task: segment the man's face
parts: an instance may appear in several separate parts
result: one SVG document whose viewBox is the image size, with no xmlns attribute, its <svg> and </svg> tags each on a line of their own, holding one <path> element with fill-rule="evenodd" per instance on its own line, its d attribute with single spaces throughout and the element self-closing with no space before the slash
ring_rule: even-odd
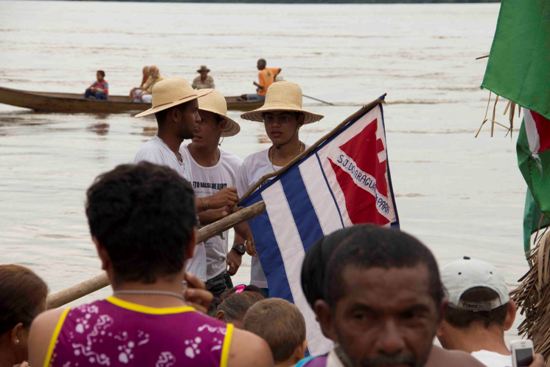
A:
<svg viewBox="0 0 550 367">
<path fill-rule="evenodd" d="M 211 112 L 207 111 L 199 110 L 201 121 L 195 125 L 193 132 L 193 137 L 192 144 L 202 147 L 208 147 L 212 148 L 217 146 L 219 142 L 222 130 L 225 124 L 225 121 L 220 121 L 217 115 Z"/>
<path fill-rule="evenodd" d="M 101 80 L 102 82 L 104 78 L 102 74 L 98 72 L 97 71 L 96 76 L 97 81 L 101 82 Z"/>
<path fill-rule="evenodd" d="M 203 71 L 199 71 L 201 72 L 199 73 L 202 80 L 206 79 L 208 74 L 208 71 L 204 70 Z"/>
<path fill-rule="evenodd" d="M 274 146 L 280 146 L 288 143 L 294 138 L 298 138 L 298 129 L 303 119 L 293 112 L 287 112 L 283 111 L 281 112 L 268 112 L 263 114 L 264 123 L 267 135 L 272 142 Z"/>
<path fill-rule="evenodd" d="M 177 133 L 180 138 L 185 139 L 189 139 L 193 138 L 193 133 L 195 129 L 197 124 L 201 123 L 201 118 L 199 114 L 198 103 L 196 99 L 182 105 L 179 108 L 178 120 L 176 121 L 177 127 Z"/>
<path fill-rule="evenodd" d="M 331 338 L 339 344 L 342 351 L 354 367 L 396 366 L 424 366 L 430 352 L 439 321 L 439 307 L 434 301 L 429 292 L 428 271 L 424 264 L 409 268 L 380 268 L 362 269 L 351 265 L 344 269 L 342 286 L 345 290 L 345 295 L 337 301 L 336 306 L 331 310 L 326 305 L 330 317 L 320 317 L 323 328 Z"/>
</svg>

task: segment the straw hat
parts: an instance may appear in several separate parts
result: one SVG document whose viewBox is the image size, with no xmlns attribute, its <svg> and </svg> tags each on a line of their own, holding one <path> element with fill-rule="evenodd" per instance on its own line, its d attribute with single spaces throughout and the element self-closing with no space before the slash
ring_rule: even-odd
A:
<svg viewBox="0 0 550 367">
<path fill-rule="evenodd" d="M 203 96 L 198 99 L 199 106 L 199 110 L 211 112 L 220 116 L 226 121 L 226 127 L 222 132 L 221 136 L 226 137 L 237 135 L 240 130 L 239 124 L 227 116 L 227 103 L 224 96 L 216 90 L 212 89 L 202 89 L 211 92 Z"/>
<path fill-rule="evenodd" d="M 211 90 L 195 90 L 190 86 L 188 82 L 180 78 L 167 78 L 156 83 L 152 89 L 152 107 L 134 116 L 137 117 L 141 117 L 153 114 L 196 99 L 211 92 Z"/>
<path fill-rule="evenodd" d="M 210 69 L 205 65 L 201 65 L 199 69 L 196 71 L 199 73 L 204 72 L 202 71 L 210 72 Z"/>
<path fill-rule="evenodd" d="M 281 111 L 292 111 L 304 113 L 304 124 L 311 123 L 321 120 L 324 116 L 307 111 L 302 108 L 302 90 L 298 84 L 286 81 L 274 82 L 269 88 L 268 88 L 264 105 L 258 109 L 247 112 L 241 115 L 241 118 L 249 120 L 263 122 L 263 113 Z"/>
</svg>

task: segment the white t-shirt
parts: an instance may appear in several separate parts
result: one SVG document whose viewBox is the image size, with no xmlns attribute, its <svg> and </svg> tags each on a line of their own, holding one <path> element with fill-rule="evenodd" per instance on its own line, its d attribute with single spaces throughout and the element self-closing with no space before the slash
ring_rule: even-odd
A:
<svg viewBox="0 0 550 367">
<path fill-rule="evenodd" d="M 269 158 L 269 149 L 255 153 L 245 158 L 238 175 L 237 184 L 238 196 L 240 197 L 249 190 L 248 189 L 254 185 L 265 175 L 280 169 L 281 167 L 272 164 Z M 251 263 L 251 284 L 261 288 L 268 288 L 267 280 L 257 256 L 253 256 Z"/>
<path fill-rule="evenodd" d="M 471 353 L 472 356 L 481 362 L 485 365 L 489 367 L 512 367 L 512 359 L 511 355 L 505 355 L 498 353 L 490 351 L 485 350 L 476 351 Z"/>
<path fill-rule="evenodd" d="M 189 162 L 188 156 L 183 151 L 182 147 L 180 147 L 180 153 L 182 157 L 182 162 L 179 161 L 176 155 L 164 142 L 161 138 L 155 136 L 142 145 L 135 157 L 134 162 L 146 161 L 157 164 L 167 166 L 173 169 L 182 177 L 188 181 L 191 181 Z M 195 275 L 203 281 L 206 281 L 206 270 L 204 265 L 206 261 L 206 253 L 203 245 L 197 244 L 195 248 L 194 256 L 186 261 L 186 271 Z"/>
<path fill-rule="evenodd" d="M 137 163 L 144 161 L 161 165 L 167 166 L 175 170 L 182 177 L 188 181 L 190 181 L 190 176 L 188 164 L 182 154 L 183 161 L 180 163 L 175 153 L 166 145 L 162 139 L 155 135 L 154 137 L 142 145 L 136 154 L 133 162 Z"/>
<path fill-rule="evenodd" d="M 238 156 L 220 149 L 220 158 L 215 166 L 205 167 L 196 162 L 185 144 L 181 150 L 184 160 L 189 163 L 191 179 L 191 183 L 197 197 L 211 196 L 223 188 L 236 186 L 237 173 L 243 161 Z M 226 270 L 226 259 L 228 248 L 228 230 L 223 233 L 213 237 L 203 242 L 201 247 L 205 249 L 205 253 L 202 259 L 194 259 L 198 256 L 196 254 L 194 258 L 193 265 L 200 269 L 200 273 L 205 275 L 205 281 L 218 275 Z"/>
</svg>

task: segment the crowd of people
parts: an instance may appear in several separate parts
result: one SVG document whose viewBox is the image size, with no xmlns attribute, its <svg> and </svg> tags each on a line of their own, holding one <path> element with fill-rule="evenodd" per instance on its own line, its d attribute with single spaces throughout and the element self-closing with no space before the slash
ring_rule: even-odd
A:
<svg viewBox="0 0 550 367">
<path fill-rule="evenodd" d="M 266 91 L 264 106 L 241 115 L 244 120 L 263 122 L 271 147 L 242 159 L 220 148 L 220 138 L 236 136 L 240 130 L 239 124 L 228 116 L 225 98 L 215 89 L 196 89 L 182 78 L 165 78 L 152 85 L 152 107 L 136 116 L 155 115 L 159 133 L 140 147 L 131 164 L 123 164 L 98 176 L 86 193 L 85 213 L 97 255 L 112 287 L 112 296 L 74 307 L 46 310 L 47 285 L 29 269 L 15 265 L 0 265 L 0 367 L 29 363 L 33 366 L 308 366 L 348 367 L 369 366 L 512 366 L 511 354 L 504 340 L 504 333 L 512 324 L 517 311 L 502 277 L 492 264 L 466 257 L 440 268 L 430 250 L 416 238 L 400 230 L 365 224 L 342 229 L 323 238 L 308 249 L 302 264 L 301 287 L 325 337 L 334 344 L 325 355 L 309 356 L 306 325 L 300 309 L 288 301 L 269 296 L 269 288 L 257 257 L 254 239 L 245 221 L 235 226 L 234 242 L 230 247 L 227 231 L 197 244 L 197 227 L 227 216 L 251 187 L 264 175 L 280 169 L 308 147 L 298 136 L 301 126 L 321 120 L 323 116 L 302 108 L 301 86 L 287 81 L 273 82 Z M 233 285 L 232 278 L 246 253 L 252 255 L 251 285 Z M 543 356 L 535 353 L 530 367 L 544 366 Z M 442 347 L 433 344 L 436 337 Z"/>
<path fill-rule="evenodd" d="M 151 103 L 152 99 L 152 90 L 155 84 L 164 79 L 161 75 L 159 69 L 155 64 L 148 66 L 144 66 L 142 70 L 142 79 L 138 87 L 132 88 L 129 93 L 129 97 L 131 101 L 136 102 Z M 280 75 L 282 68 L 268 68 L 265 58 L 257 60 L 258 77 L 258 81 L 253 83 L 256 88 L 256 93 L 252 94 L 245 94 L 240 97 L 244 100 L 257 101 L 263 101 L 270 85 L 277 81 L 277 77 L 282 80 Z M 109 88 L 108 83 L 105 79 L 105 72 L 99 69 L 96 73 L 96 79 L 85 91 L 84 96 L 86 99 L 107 100 L 109 96 Z M 209 74 L 211 70 L 206 65 L 202 65 L 195 71 L 200 75 L 193 79 L 192 88 L 197 89 L 215 89 L 215 84 L 213 77 Z"/>
</svg>

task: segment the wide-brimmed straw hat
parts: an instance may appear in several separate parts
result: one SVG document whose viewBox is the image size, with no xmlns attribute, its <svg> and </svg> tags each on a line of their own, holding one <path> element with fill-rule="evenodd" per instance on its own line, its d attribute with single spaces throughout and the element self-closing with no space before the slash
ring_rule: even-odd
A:
<svg viewBox="0 0 550 367">
<path fill-rule="evenodd" d="M 271 84 L 266 93 L 266 98 L 263 106 L 257 109 L 242 114 L 241 118 L 249 120 L 263 122 L 263 114 L 267 112 L 288 111 L 299 112 L 304 114 L 304 124 L 311 123 L 321 120 L 324 116 L 307 111 L 302 108 L 302 90 L 298 84 L 286 81 L 281 81 Z"/>
<path fill-rule="evenodd" d="M 152 89 L 152 107 L 134 116 L 137 117 L 141 117 L 153 114 L 173 107 L 196 99 L 211 92 L 213 90 L 196 90 L 192 88 L 187 81 L 181 78 L 167 78 L 155 84 Z"/>
<path fill-rule="evenodd" d="M 209 72 L 210 72 L 210 69 L 205 65 L 201 65 L 199 69 L 196 71 L 199 73 L 204 71 Z"/>
<path fill-rule="evenodd" d="M 211 112 L 223 118 L 226 122 L 226 126 L 222 132 L 221 136 L 227 137 L 235 135 L 239 133 L 240 129 L 239 124 L 227 116 L 227 103 L 225 97 L 219 92 L 213 89 L 204 89 L 211 92 L 201 97 L 198 100 L 199 106 L 199 110 Z"/>
</svg>

